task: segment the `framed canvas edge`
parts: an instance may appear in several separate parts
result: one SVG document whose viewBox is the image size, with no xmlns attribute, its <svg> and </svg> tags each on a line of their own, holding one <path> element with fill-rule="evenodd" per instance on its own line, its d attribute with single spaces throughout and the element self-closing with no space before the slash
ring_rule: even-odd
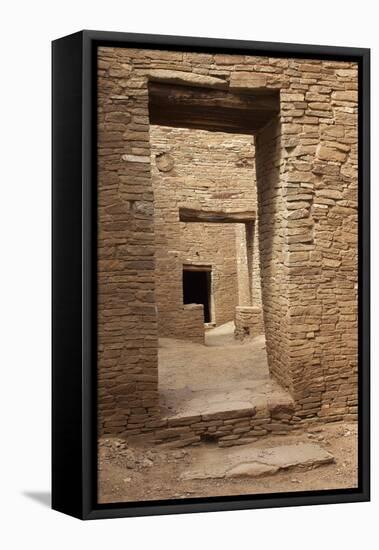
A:
<svg viewBox="0 0 379 550">
<path fill-rule="evenodd" d="M 76 402 L 77 424 L 80 428 L 80 450 L 77 444 L 73 447 L 76 465 L 80 472 L 80 488 L 73 492 L 72 504 L 60 504 L 55 491 L 61 491 L 69 471 L 62 472 L 63 458 L 57 459 L 57 452 L 53 453 L 53 478 L 59 479 L 58 485 L 53 483 L 53 508 L 82 519 L 92 519 L 249 509 L 369 501 L 370 497 L 370 263 L 369 255 L 370 229 L 370 50 L 366 48 L 303 45 L 207 38 L 184 37 L 96 31 L 85 30 L 52 42 L 54 46 L 65 47 L 64 43 L 73 37 L 79 41 L 82 68 L 80 105 L 81 147 L 80 165 L 76 166 L 77 185 L 81 187 L 81 232 L 73 237 L 81 241 L 81 362 L 70 370 L 71 384 L 79 389 L 75 395 L 81 394 L 80 408 Z M 97 504 L 96 425 L 96 329 L 96 254 L 97 250 L 96 221 L 96 54 L 97 46 L 132 47 L 143 48 L 175 49 L 182 48 L 197 52 L 202 49 L 235 53 L 242 50 L 259 55 L 269 54 L 273 56 L 312 57 L 341 60 L 347 59 L 359 62 L 359 266 L 359 458 L 359 489 L 351 489 L 316 491 L 230 497 L 215 497 L 169 501 L 150 501 L 134 503 Z M 66 426 L 66 412 L 61 408 L 58 415 L 54 404 L 59 388 L 54 387 L 58 367 L 54 368 L 54 355 L 53 351 L 53 432 Z M 61 274 L 54 272 L 57 285 L 69 289 Z M 53 324 L 59 314 L 54 306 L 54 293 L 53 289 Z M 57 186 L 56 175 L 53 168 L 53 189 Z M 54 115 L 55 107 L 53 90 L 53 143 L 54 137 Z M 59 247 L 60 242 L 55 241 L 55 248 Z M 55 138 L 57 149 L 59 139 Z"/>
</svg>

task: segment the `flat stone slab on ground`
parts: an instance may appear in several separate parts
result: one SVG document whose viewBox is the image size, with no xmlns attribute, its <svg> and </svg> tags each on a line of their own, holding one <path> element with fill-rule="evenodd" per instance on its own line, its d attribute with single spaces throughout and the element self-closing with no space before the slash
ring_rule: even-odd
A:
<svg viewBox="0 0 379 550">
<path fill-rule="evenodd" d="M 268 448 L 260 448 L 250 445 L 229 449 L 214 448 L 205 450 L 201 457 L 201 461 L 182 474 L 181 478 L 185 480 L 198 479 L 226 478 L 246 476 L 251 477 L 274 474 L 280 470 L 298 467 L 312 468 L 334 462 L 333 455 L 318 445 L 309 443 L 300 443 L 293 445 L 284 445 Z"/>
</svg>

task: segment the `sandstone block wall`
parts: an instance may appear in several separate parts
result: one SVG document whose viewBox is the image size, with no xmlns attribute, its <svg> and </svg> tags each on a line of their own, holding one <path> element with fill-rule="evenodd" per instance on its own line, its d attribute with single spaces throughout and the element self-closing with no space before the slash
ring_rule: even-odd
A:
<svg viewBox="0 0 379 550">
<path fill-rule="evenodd" d="M 181 334 L 181 338 L 190 340 L 196 343 L 204 344 L 205 335 L 204 330 L 204 313 L 202 304 L 187 304 L 182 307 L 182 314 L 177 321 L 177 329 L 179 334 Z"/>
<path fill-rule="evenodd" d="M 258 220 L 252 223 L 240 224 L 236 224 L 237 271 L 238 291 L 238 306 L 251 306 L 262 307 L 261 292 L 261 279 L 258 234 Z M 253 184 L 256 189 L 256 180 Z"/>
<path fill-rule="evenodd" d="M 356 411 L 357 327 L 357 75 L 355 64 L 290 61 L 292 91 L 281 91 L 281 117 L 257 134 L 256 143 L 257 172 L 263 299 L 271 373 L 294 395 L 299 418 L 315 414 L 329 419 L 354 418 Z M 278 304 L 272 309 L 269 302 Z M 270 171 L 268 155 L 272 159 Z"/>
<path fill-rule="evenodd" d="M 282 386 L 293 393 L 293 384 L 292 365 L 289 358 L 289 348 L 290 342 L 287 323 L 288 299 L 288 280 L 284 257 L 286 250 L 284 223 L 286 210 L 283 195 L 283 189 L 281 168 L 282 150 L 280 133 L 281 129 L 279 117 L 275 117 L 259 134 L 256 138 L 256 156 L 259 232 L 259 240 L 262 292 L 262 299 L 267 353 L 271 375 L 275 377 Z"/>
<path fill-rule="evenodd" d="M 252 306 L 237 306 L 235 312 L 235 339 L 242 341 L 253 338 L 259 335 L 264 334 L 264 330 L 262 310 L 260 307 Z"/>
<path fill-rule="evenodd" d="M 184 337 L 179 326 L 183 301 L 182 286 L 182 269 L 185 264 L 212 265 L 212 320 L 218 325 L 233 320 L 235 307 L 239 304 L 240 297 L 250 304 L 249 275 L 242 272 L 246 263 L 246 240 L 244 224 L 184 223 L 179 221 L 179 207 L 220 210 L 256 209 L 255 171 L 253 137 L 249 136 L 182 128 L 173 128 L 151 125 L 150 130 L 150 140 L 152 156 L 152 176 L 154 196 L 156 252 L 156 297 L 157 301 L 159 336 Z M 255 265 L 254 283 L 256 295 L 260 294 L 259 268 Z M 252 237 L 249 233 L 249 251 L 252 256 Z M 255 254 L 255 264 L 259 261 Z"/>
<path fill-rule="evenodd" d="M 158 389 L 157 351 L 158 347 L 155 296 L 153 196 L 150 169 L 149 122 L 147 89 L 143 90 L 137 82 L 128 80 L 132 71 L 131 58 L 125 58 L 122 50 L 104 48 L 99 52 L 98 61 L 98 394 L 99 432 L 107 434 L 124 433 L 126 429 L 132 432 L 139 432 L 149 419 L 159 414 Z M 122 84 L 129 81 L 127 94 Z"/>
<path fill-rule="evenodd" d="M 358 79 L 356 63 L 261 57 L 245 55 L 209 54 L 125 48 L 100 48 L 98 54 L 98 193 L 99 238 L 98 243 L 98 324 L 99 428 L 107 433 L 122 433 L 126 430 L 139 431 L 159 414 L 157 387 L 157 296 L 155 292 L 155 248 L 161 246 L 154 236 L 154 205 L 148 101 L 148 83 L 151 78 L 174 79 L 176 83 L 218 86 L 235 91 L 276 88 L 280 96 L 280 110 L 277 118 L 260 130 L 256 138 L 259 243 L 262 278 L 262 299 L 270 372 L 293 394 L 298 419 L 316 416 L 332 420 L 357 417 L 357 172 L 357 101 Z M 166 260 L 169 268 L 176 269 L 176 252 L 172 248 Z M 172 232 L 179 238 L 180 225 L 172 223 Z M 225 194 L 230 192 L 230 179 L 224 182 Z"/>
<path fill-rule="evenodd" d="M 236 248 L 236 224 L 198 223 L 181 223 L 181 234 L 182 262 L 189 265 L 208 264 L 212 266 L 211 277 L 211 306 L 212 320 L 216 325 L 220 325 L 228 321 L 232 320 L 234 308 L 238 303 L 238 286 Z"/>
</svg>

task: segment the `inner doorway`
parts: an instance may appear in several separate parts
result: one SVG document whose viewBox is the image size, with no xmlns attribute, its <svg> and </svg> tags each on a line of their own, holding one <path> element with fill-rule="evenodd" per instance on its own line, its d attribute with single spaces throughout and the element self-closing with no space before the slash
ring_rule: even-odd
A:
<svg viewBox="0 0 379 550">
<path fill-rule="evenodd" d="M 211 276 L 212 272 L 210 266 L 187 266 L 183 268 L 183 304 L 202 304 L 204 309 L 204 323 L 212 323 L 211 306 Z"/>
</svg>

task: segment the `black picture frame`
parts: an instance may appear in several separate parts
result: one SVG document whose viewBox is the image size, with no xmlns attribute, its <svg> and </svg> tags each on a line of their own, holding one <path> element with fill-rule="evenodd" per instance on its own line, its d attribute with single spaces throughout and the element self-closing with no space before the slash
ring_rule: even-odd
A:
<svg viewBox="0 0 379 550">
<path fill-rule="evenodd" d="M 52 148 L 53 218 L 52 365 L 52 508 L 81 519 L 89 519 L 231 510 L 368 501 L 370 497 L 370 206 L 370 49 L 307 45 L 94 31 L 86 30 L 55 40 L 52 44 L 53 143 Z M 99 46 L 110 46 L 203 52 L 238 53 L 284 57 L 309 58 L 357 61 L 359 68 L 359 402 L 359 485 L 357 489 L 347 489 L 245 496 L 198 498 L 118 504 L 96 504 L 97 465 L 96 460 L 96 186 L 96 51 Z"/>
</svg>

